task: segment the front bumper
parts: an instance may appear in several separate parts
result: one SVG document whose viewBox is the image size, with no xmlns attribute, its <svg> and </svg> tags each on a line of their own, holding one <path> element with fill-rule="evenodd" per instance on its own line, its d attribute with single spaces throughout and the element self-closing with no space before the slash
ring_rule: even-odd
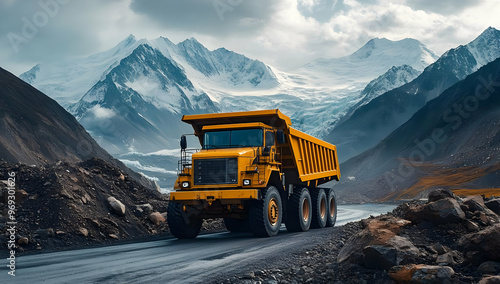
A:
<svg viewBox="0 0 500 284">
<path fill-rule="evenodd" d="M 178 191 L 170 193 L 170 200 L 180 203 L 190 205 L 194 205 L 206 202 L 210 204 L 218 200 L 223 204 L 241 204 L 247 200 L 257 200 L 261 199 L 260 190 L 256 189 L 235 189 L 233 190 L 218 190 L 196 191 Z"/>
</svg>

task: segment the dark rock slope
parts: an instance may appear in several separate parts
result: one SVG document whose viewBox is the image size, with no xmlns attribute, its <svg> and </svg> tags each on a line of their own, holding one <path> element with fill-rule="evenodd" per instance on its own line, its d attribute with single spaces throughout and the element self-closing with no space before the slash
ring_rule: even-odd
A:
<svg viewBox="0 0 500 284">
<path fill-rule="evenodd" d="M 355 192 L 371 199 L 410 199 L 425 195 L 426 191 L 434 187 L 446 187 L 452 189 L 474 189 L 497 188 L 500 174 L 500 59 L 497 59 L 446 90 L 438 97 L 430 101 L 409 120 L 373 148 L 341 164 L 343 179 L 334 186 L 340 198 L 349 199 Z"/>
<path fill-rule="evenodd" d="M 91 137 L 72 115 L 66 111 L 59 104 L 4 69 L 0 68 L 0 159 L 8 162 L 40 165 L 59 161 L 80 162 L 92 157 L 97 157 L 107 160 L 112 159 Z"/>
</svg>

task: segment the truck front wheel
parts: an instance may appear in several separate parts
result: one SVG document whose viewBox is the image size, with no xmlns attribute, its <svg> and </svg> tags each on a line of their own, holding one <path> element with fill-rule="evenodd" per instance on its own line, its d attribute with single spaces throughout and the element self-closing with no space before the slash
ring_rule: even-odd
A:
<svg viewBox="0 0 500 284">
<path fill-rule="evenodd" d="M 282 211 L 282 203 L 280 195 L 275 186 L 269 186 L 268 188 L 262 191 L 262 200 L 255 200 L 250 203 L 249 216 L 250 226 L 254 235 L 258 237 L 269 237 L 277 235 L 281 226 L 283 212 Z"/>
<path fill-rule="evenodd" d="M 202 220 L 192 215 L 190 216 L 182 210 L 182 205 L 172 201 L 168 203 L 167 214 L 167 221 L 170 231 L 175 238 L 182 239 L 191 239 L 196 238 L 200 231 L 202 224 Z"/>
<path fill-rule="evenodd" d="M 305 231 L 309 230 L 311 224 L 312 214 L 312 210 L 311 197 L 308 188 L 302 188 L 302 189 L 294 191 L 289 200 L 287 205 L 288 209 L 288 213 L 286 223 L 287 230 L 291 232 L 298 232 Z"/>
</svg>

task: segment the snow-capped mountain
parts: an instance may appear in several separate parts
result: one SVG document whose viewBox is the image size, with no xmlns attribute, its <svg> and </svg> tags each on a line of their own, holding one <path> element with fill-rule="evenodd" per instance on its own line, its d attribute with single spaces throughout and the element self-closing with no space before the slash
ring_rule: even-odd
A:
<svg viewBox="0 0 500 284">
<path fill-rule="evenodd" d="M 393 67 L 406 64 L 412 68 L 421 68 L 434 54 L 417 41 L 407 40 L 395 43 L 384 39 L 373 40 L 349 57 L 330 60 L 344 63 L 345 71 L 339 66 L 334 73 L 312 68 L 300 69 L 293 72 L 284 72 L 223 48 L 211 51 L 192 38 L 176 44 L 163 37 L 152 40 L 140 39 L 130 36 L 112 49 L 89 57 L 61 62 L 39 64 L 20 77 L 47 93 L 68 109 L 104 148 L 116 156 L 122 156 L 130 152 L 150 153 L 163 149 L 173 149 L 178 147 L 178 137 L 183 133 L 193 132 L 188 125 L 181 122 L 181 115 L 186 114 L 213 112 L 226 112 L 278 108 L 291 117 L 295 127 L 310 134 L 320 137 L 329 132 L 338 120 L 354 105 L 368 95 L 361 92 L 369 82 Z M 379 88 L 390 88 L 391 84 L 399 85 L 404 76 L 396 74 L 394 80 L 388 75 L 385 84 L 381 78 Z M 169 174 L 176 168 L 168 166 Z M 129 160 L 131 165 L 138 161 Z M 384 57 L 377 61 L 377 56 Z"/>
<path fill-rule="evenodd" d="M 346 113 L 336 124 L 338 125 L 349 119 L 356 110 L 363 106 L 367 104 L 374 99 L 388 91 L 395 89 L 406 84 L 410 82 L 422 73 L 408 65 L 397 66 L 399 67 L 394 66 L 385 73 L 370 82 L 361 92 L 361 100 L 351 107 L 349 109 Z"/>
<path fill-rule="evenodd" d="M 240 54 L 235 53 L 224 48 L 219 48 L 211 52 L 194 38 L 188 39 L 176 45 L 166 38 L 161 37 L 150 42 L 152 46 L 160 50 L 169 57 L 183 66 L 189 78 L 198 83 L 200 88 L 203 89 L 205 83 L 214 84 L 220 88 L 226 88 L 238 90 L 250 88 L 267 88 L 275 86 L 278 84 L 275 76 L 269 67 L 257 60 L 251 60 Z"/>
<path fill-rule="evenodd" d="M 42 63 L 38 64 L 28 71 L 19 76 L 26 82 L 36 87 L 41 91 L 57 101 L 61 105 L 66 108 L 71 104 L 75 103 L 113 68 L 119 61 L 127 56 L 141 44 L 147 41 L 143 40 L 138 41 L 133 35 L 130 35 L 115 47 L 109 50 L 88 57 L 47 63 Z"/>
<path fill-rule="evenodd" d="M 310 63 L 299 69 L 299 72 L 312 75 L 329 80 L 333 79 L 335 84 L 342 84 L 346 82 L 353 82 L 360 81 L 366 83 L 381 75 L 394 66 L 408 65 L 417 70 L 421 71 L 439 57 L 418 40 L 408 38 L 397 41 L 393 41 L 383 38 L 376 38 L 371 40 L 358 50 L 352 54 L 341 58 L 325 59 L 318 59 Z"/>
<path fill-rule="evenodd" d="M 428 101 L 435 98 L 452 85 L 478 70 L 484 62 L 493 60 L 495 56 L 500 56 L 500 31 L 493 28 L 488 28 L 477 38 L 467 45 L 457 47 L 446 52 L 434 63 L 429 66 L 414 80 L 396 89 L 388 91 L 355 110 L 349 118 L 336 126 L 331 133 L 326 136 L 327 141 L 335 142 L 343 150 L 339 152 L 339 160 L 344 161 L 374 146 L 406 121 Z"/>
<path fill-rule="evenodd" d="M 401 66 L 394 66 L 387 71 L 387 72 L 373 80 L 365 87 L 361 93 L 364 98 L 360 101 L 360 105 L 363 105 L 367 103 L 382 94 L 395 88 L 406 84 L 410 82 L 420 75 L 421 72 L 408 65 L 403 65 Z"/>
<path fill-rule="evenodd" d="M 159 51 L 146 44 L 140 44 L 130 55 L 123 59 L 77 103 L 70 108 L 81 124 L 93 134 L 97 140 L 113 153 L 121 153 L 127 150 L 148 151 L 176 147 L 170 143 L 177 138 L 184 132 L 189 129 L 173 121 L 178 120 L 182 114 L 206 112 L 216 112 L 217 108 L 206 94 L 197 91 L 181 69 Z M 104 120 L 107 127 L 102 126 Z"/>
</svg>

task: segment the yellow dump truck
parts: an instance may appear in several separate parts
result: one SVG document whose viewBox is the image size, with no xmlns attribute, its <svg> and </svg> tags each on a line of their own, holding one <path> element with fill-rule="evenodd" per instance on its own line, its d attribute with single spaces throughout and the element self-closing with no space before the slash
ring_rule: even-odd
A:
<svg viewBox="0 0 500 284">
<path fill-rule="evenodd" d="M 228 230 L 232 232 L 249 231 L 260 237 L 267 237 L 277 235 L 283 221 L 288 231 L 307 231 L 310 227 L 319 228 L 335 225 L 337 211 L 334 190 L 320 186 L 331 180 L 340 180 L 336 146 L 330 144 L 292 128 L 290 118 L 276 110 L 190 115 L 183 116 L 182 121 L 191 124 L 201 145 L 201 150 L 187 149 L 186 135 L 181 137 L 181 158 L 179 162 L 178 177 L 170 196 L 167 219 L 171 233 L 178 238 L 195 238 L 199 233 L 203 219 L 222 218 Z"/>
</svg>

